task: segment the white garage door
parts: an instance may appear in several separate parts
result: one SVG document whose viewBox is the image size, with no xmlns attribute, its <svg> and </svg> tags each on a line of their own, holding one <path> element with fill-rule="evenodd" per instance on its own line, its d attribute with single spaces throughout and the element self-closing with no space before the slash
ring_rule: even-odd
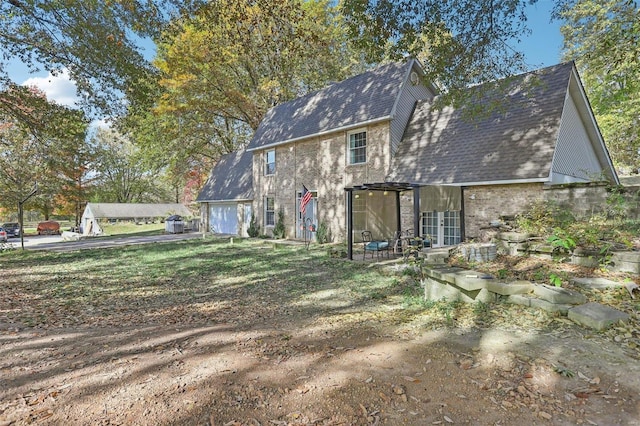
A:
<svg viewBox="0 0 640 426">
<path fill-rule="evenodd" d="M 237 204 L 218 204 L 210 205 L 209 226 L 209 232 L 221 234 L 238 234 Z"/>
</svg>

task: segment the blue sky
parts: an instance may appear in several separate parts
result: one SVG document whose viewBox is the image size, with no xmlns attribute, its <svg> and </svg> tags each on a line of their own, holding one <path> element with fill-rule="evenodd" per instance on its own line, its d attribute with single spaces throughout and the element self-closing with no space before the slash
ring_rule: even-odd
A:
<svg viewBox="0 0 640 426">
<path fill-rule="evenodd" d="M 532 34 L 521 41 L 521 43 L 514 46 L 516 49 L 525 53 L 527 64 L 534 68 L 541 66 L 547 66 L 554 65 L 561 62 L 561 52 L 563 41 L 560 31 L 560 22 L 550 22 L 553 5 L 554 2 L 550 0 L 539 0 L 537 3 L 527 8 L 528 27 L 532 30 Z"/>
<path fill-rule="evenodd" d="M 530 69 L 534 69 L 559 63 L 561 59 L 562 37 L 559 30 L 560 24 L 556 22 L 550 23 L 551 11 L 554 2 L 550 0 L 539 0 L 537 3 L 527 8 L 528 26 L 533 32 L 527 36 L 518 44 L 514 43 L 512 47 L 519 51 L 524 52 L 527 64 Z M 30 75 L 23 64 L 14 64 L 7 69 L 14 81 L 20 84 L 25 84 L 37 86 L 45 92 L 50 100 L 54 100 L 63 105 L 72 106 L 76 99 L 75 87 L 65 74 L 53 77 L 45 72 Z"/>
</svg>

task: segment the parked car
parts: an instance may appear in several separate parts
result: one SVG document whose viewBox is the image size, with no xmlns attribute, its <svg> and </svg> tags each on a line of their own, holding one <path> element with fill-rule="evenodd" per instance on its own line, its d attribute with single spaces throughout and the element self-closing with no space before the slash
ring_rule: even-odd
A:
<svg viewBox="0 0 640 426">
<path fill-rule="evenodd" d="M 20 237 L 20 227 L 19 223 L 15 223 L 11 222 L 13 223 L 5 223 L 0 226 L 5 230 L 7 234 L 7 238 L 12 237 Z"/>
<path fill-rule="evenodd" d="M 37 235 L 60 235 L 60 225 L 58 222 L 51 220 L 48 221 L 40 222 L 37 227 Z"/>
<path fill-rule="evenodd" d="M 7 232 L 3 229 L 5 228 L 0 227 L 0 242 L 7 242 L 8 238 L 7 236 Z"/>
</svg>

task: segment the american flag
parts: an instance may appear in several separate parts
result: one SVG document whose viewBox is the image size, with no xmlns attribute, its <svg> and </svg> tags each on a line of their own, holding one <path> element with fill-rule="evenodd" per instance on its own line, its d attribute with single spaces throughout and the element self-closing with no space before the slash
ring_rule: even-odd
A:
<svg viewBox="0 0 640 426">
<path fill-rule="evenodd" d="M 300 211 L 303 215 L 306 211 L 306 207 L 309 202 L 312 198 L 312 194 L 303 184 L 303 186 L 300 203 Z"/>
</svg>

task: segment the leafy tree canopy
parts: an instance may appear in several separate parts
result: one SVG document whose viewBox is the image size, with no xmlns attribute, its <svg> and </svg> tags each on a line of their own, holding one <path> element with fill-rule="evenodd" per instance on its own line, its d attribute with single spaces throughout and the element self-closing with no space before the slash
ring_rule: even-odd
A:
<svg viewBox="0 0 640 426">
<path fill-rule="evenodd" d="M 563 0 L 555 8 L 555 16 L 564 22 L 561 31 L 564 37 L 564 55 L 566 59 L 575 59 L 597 119 L 616 165 L 619 169 L 637 172 L 640 168 L 640 93 L 640 9 L 637 1 L 627 0 Z"/>
<path fill-rule="evenodd" d="M 144 148 L 147 156 L 178 170 L 189 171 L 199 164 L 209 165 L 221 155 L 238 149 L 245 145 L 270 107 L 323 87 L 331 81 L 341 80 L 353 74 L 355 67 L 361 67 L 361 58 L 351 49 L 342 18 L 330 0 L 261 0 L 253 1 L 219 0 L 202 6 L 193 13 L 174 20 L 158 40 L 158 54 L 154 62 L 160 72 L 155 102 L 150 110 L 132 105 L 128 125 L 138 144 Z"/>
<path fill-rule="evenodd" d="M 38 181 L 38 194 L 29 202 L 47 216 L 53 211 L 52 198 L 61 192 L 65 173 L 70 170 L 67 162 L 85 147 L 85 134 L 88 122 L 81 111 L 70 109 L 47 101 L 43 93 L 36 89 L 17 86 L 13 86 L 10 90 L 0 93 L 0 104 L 7 108 L 0 110 L 0 188 L 0 202 L 11 211 L 32 189 Z"/>
<path fill-rule="evenodd" d="M 446 93 L 442 101 L 453 103 L 465 101 L 466 87 L 472 84 L 485 82 L 526 70 L 525 57 L 511 46 L 527 33 L 525 7 L 538 0 L 507 0 L 503 1 L 479 0 L 342 0 L 341 9 L 346 19 L 351 39 L 366 52 L 368 61 L 379 61 L 383 58 L 397 59 L 406 55 L 420 57 L 426 70 L 426 80 L 435 83 Z"/>
<path fill-rule="evenodd" d="M 55 74 L 67 69 L 90 109 L 106 116 L 123 109 L 122 96 L 135 97 L 144 96 L 149 89 L 147 83 L 156 71 L 142 54 L 139 44 L 140 38 L 155 38 L 172 16 L 195 5 L 200 2 L 166 0 L 162 1 L 142 0 L 7 0 L 0 3 L 0 84 L 6 88 L 12 83 L 6 71 L 8 62 L 18 59 L 34 71 L 43 69 Z"/>
<path fill-rule="evenodd" d="M 159 184 L 160 170 L 147 167 L 137 147 L 127 138 L 115 131 L 108 129 L 100 128 L 91 139 L 91 143 L 96 149 L 95 156 L 96 160 L 94 170 L 96 174 L 94 181 L 95 186 L 94 191 L 95 196 L 94 201 L 99 202 L 109 202 L 126 203 L 166 201 L 171 198 L 164 187 Z"/>
</svg>

